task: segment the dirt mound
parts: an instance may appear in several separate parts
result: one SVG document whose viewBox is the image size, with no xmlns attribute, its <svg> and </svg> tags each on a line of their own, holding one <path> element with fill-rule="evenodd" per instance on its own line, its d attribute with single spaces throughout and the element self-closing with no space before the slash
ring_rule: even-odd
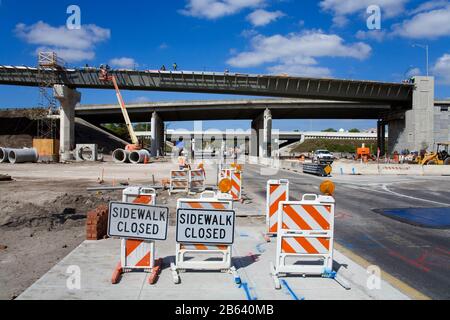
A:
<svg viewBox="0 0 450 320">
<path fill-rule="evenodd" d="M 114 199 L 107 195 L 97 195 L 91 194 L 87 195 L 79 194 L 64 194 L 51 201 L 47 201 L 43 204 L 28 203 L 24 203 L 8 201 L 3 202 L 2 218 L 0 221 L 0 228 L 32 228 L 35 230 L 41 230 L 46 229 L 49 231 L 63 225 L 69 223 L 75 225 L 84 225 L 87 212 L 101 204 L 105 204 Z"/>
</svg>

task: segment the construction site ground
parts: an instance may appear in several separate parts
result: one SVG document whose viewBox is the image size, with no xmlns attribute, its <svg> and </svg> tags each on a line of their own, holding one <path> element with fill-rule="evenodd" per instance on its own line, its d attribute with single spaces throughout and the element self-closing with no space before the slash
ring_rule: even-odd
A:
<svg viewBox="0 0 450 320">
<path fill-rule="evenodd" d="M 302 193 L 317 193 L 321 178 L 281 170 L 274 176 L 261 176 L 259 166 L 249 165 L 244 168 L 244 201 L 235 205 L 237 215 L 236 244 L 233 248 L 234 263 L 246 286 L 236 286 L 230 274 L 210 272 L 189 272 L 181 274 L 181 284 L 174 285 L 169 267 L 175 256 L 174 221 L 177 197 L 187 197 L 183 194 L 169 196 L 167 191 L 158 191 L 157 203 L 169 207 L 171 214 L 171 224 L 167 241 L 157 243 L 157 256 L 164 259 L 164 267 L 156 286 L 147 285 L 146 279 L 148 275 L 140 273 L 125 274 L 118 286 L 110 283 L 113 270 L 119 260 L 120 248 L 118 240 L 85 241 L 85 215 L 99 204 L 121 199 L 121 192 L 87 192 L 85 188 L 125 184 L 136 185 L 151 185 L 169 177 L 169 172 L 178 166 L 170 161 L 142 165 L 116 164 L 105 158 L 106 162 L 96 163 L 0 165 L 0 174 L 9 174 L 14 180 L 1 182 L 2 208 L 0 212 L 0 263 L 2 270 L 0 277 L 0 299 L 44 299 L 48 298 L 77 299 L 125 299 L 129 298 L 152 299 L 293 299 L 390 299 L 428 298 L 414 282 L 408 283 L 408 277 L 399 278 L 397 273 L 404 274 L 398 261 L 404 261 L 407 267 L 414 270 L 414 264 L 397 257 L 393 253 L 401 252 L 405 255 L 429 248 L 444 251 L 440 256 L 434 255 L 432 263 L 427 265 L 427 270 L 416 273 L 416 278 L 423 282 L 438 281 L 442 284 L 442 291 L 430 292 L 438 298 L 444 298 L 449 277 L 428 272 L 437 268 L 448 269 L 448 229 L 433 230 L 423 229 L 425 238 L 422 244 L 414 243 L 413 232 L 404 230 L 410 226 L 374 213 L 368 213 L 372 226 L 367 232 L 380 231 L 379 223 L 398 228 L 398 238 L 406 231 L 409 235 L 409 241 L 388 237 L 395 245 L 395 252 L 388 247 L 384 238 L 375 239 L 355 237 L 365 218 L 359 214 L 364 190 L 382 198 L 392 196 L 415 206 L 433 206 L 426 198 L 431 194 L 436 195 L 434 206 L 444 205 L 448 192 L 441 193 L 435 185 L 448 185 L 444 177 L 346 176 L 332 178 L 337 184 L 337 201 L 335 267 L 352 285 L 352 290 L 346 290 L 333 280 L 320 278 L 289 278 L 281 291 L 274 290 L 268 264 L 275 259 L 275 241 L 267 243 L 262 235 L 265 229 L 265 184 L 268 179 L 289 178 L 294 185 L 292 197 L 297 198 Z M 370 290 L 367 286 L 368 275 L 366 268 L 371 264 L 380 264 L 383 278 L 380 289 Z M 81 290 L 67 290 L 67 266 L 78 265 L 82 271 Z M 206 166 L 207 185 L 216 185 L 216 166 Z M 416 190 L 425 180 L 428 187 L 421 190 L 419 195 L 409 193 L 414 199 L 402 197 L 409 190 Z M 389 266 L 396 257 L 397 269 L 385 273 L 384 261 Z M 378 184 L 387 185 L 389 189 L 376 190 Z M 425 242 L 429 239 L 441 241 L 436 244 Z M 395 201 L 385 205 L 395 206 Z M 403 244 L 407 251 L 400 251 Z"/>
</svg>

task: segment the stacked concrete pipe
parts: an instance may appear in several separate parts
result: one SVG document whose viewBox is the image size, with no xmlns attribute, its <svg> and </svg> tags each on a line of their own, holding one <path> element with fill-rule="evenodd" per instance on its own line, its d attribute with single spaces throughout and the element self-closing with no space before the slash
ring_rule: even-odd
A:
<svg viewBox="0 0 450 320">
<path fill-rule="evenodd" d="M 114 162 L 122 163 L 126 163 L 129 162 L 130 153 L 128 150 L 120 149 L 116 149 L 113 153 L 112 155 Z"/>
<path fill-rule="evenodd" d="M 9 161 L 8 155 L 10 153 L 8 152 L 12 149 L 0 147 L 0 163 L 10 162 Z"/>
<path fill-rule="evenodd" d="M 138 150 L 140 151 L 135 151 L 131 152 L 129 156 L 129 160 L 134 164 L 137 164 L 144 163 L 146 158 L 149 159 L 151 155 L 150 155 L 149 151 L 145 150 Z"/>
<path fill-rule="evenodd" d="M 9 150 L 8 155 L 9 162 L 13 163 L 11 164 L 22 163 L 32 162 L 34 163 L 38 161 L 39 156 L 37 150 L 33 148 L 34 149 L 13 149 Z"/>
</svg>

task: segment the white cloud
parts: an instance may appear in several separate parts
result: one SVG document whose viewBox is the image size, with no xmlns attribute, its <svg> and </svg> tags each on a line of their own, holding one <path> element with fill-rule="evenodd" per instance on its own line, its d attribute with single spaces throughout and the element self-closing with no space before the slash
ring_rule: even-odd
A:
<svg viewBox="0 0 450 320">
<path fill-rule="evenodd" d="M 253 12 L 247 16 L 247 20 L 255 27 L 264 26 L 284 16 L 285 15 L 283 12 L 279 11 L 272 11 L 274 12 L 267 11 L 263 9 L 258 9 Z"/>
<path fill-rule="evenodd" d="M 409 14 L 411 15 L 415 15 L 422 12 L 428 11 L 439 8 L 442 8 L 448 5 L 450 1 L 446 0 L 432 0 L 434 1 L 430 1 L 423 3 L 420 5 L 415 9 L 410 11 Z"/>
<path fill-rule="evenodd" d="M 136 61 L 132 58 L 124 57 L 120 58 L 115 58 L 110 60 L 109 63 L 111 66 L 119 68 L 128 69 L 133 69 L 138 66 L 137 65 Z"/>
<path fill-rule="evenodd" d="M 360 42 L 350 45 L 345 45 L 342 38 L 333 34 L 326 34 L 321 31 L 306 31 L 302 33 L 292 33 L 285 36 L 279 34 L 268 37 L 258 35 L 252 38 L 251 43 L 252 50 L 243 52 L 228 60 L 229 64 L 236 67 L 252 67 L 267 63 L 279 62 L 294 58 L 298 59 L 302 59 L 311 63 L 315 57 L 350 57 L 360 59 L 366 58 L 371 53 L 371 47 L 365 44 Z"/>
<path fill-rule="evenodd" d="M 418 68 L 413 68 L 407 71 L 409 72 L 406 73 L 406 77 L 409 78 L 416 76 L 418 76 L 422 74 L 421 70 Z"/>
<path fill-rule="evenodd" d="M 328 68 L 312 65 L 298 63 L 298 64 L 286 62 L 281 64 L 270 67 L 268 69 L 269 72 L 276 75 L 285 74 L 292 76 L 315 77 L 323 78 L 327 78 L 331 77 L 331 70 Z"/>
<path fill-rule="evenodd" d="M 365 13 L 367 8 L 372 5 L 378 5 L 381 9 L 383 13 L 386 17 L 393 17 L 403 12 L 405 3 L 406 3 L 410 0 L 323 0 L 320 2 L 320 6 L 323 10 L 331 12 L 337 16 L 344 16 L 354 14 L 360 12 Z"/>
<path fill-rule="evenodd" d="M 150 101 L 151 100 L 147 97 L 143 96 L 139 96 L 132 100 L 132 103 L 145 103 Z"/>
<path fill-rule="evenodd" d="M 406 20 L 399 24 L 394 25 L 392 35 L 395 35 L 407 38 L 418 39 L 424 38 L 433 39 L 450 35 L 450 4 L 447 4 L 445 7 L 429 11 L 421 12 L 415 15 L 410 19 Z"/>
<path fill-rule="evenodd" d="M 265 0 L 188 0 L 188 2 L 183 10 L 179 12 L 185 15 L 190 16 L 201 18 L 211 19 L 211 20 L 234 14 L 239 12 L 244 9 L 249 8 L 254 8 L 259 7 L 265 4 Z"/>
<path fill-rule="evenodd" d="M 450 86 L 450 54 L 445 54 L 441 57 L 440 57 L 432 68 L 432 71 L 436 77 L 438 81 L 444 84 L 449 84 Z"/>
<path fill-rule="evenodd" d="M 360 42 L 352 44 L 345 44 L 342 38 L 333 34 L 326 34 L 319 30 L 311 30 L 300 33 L 293 33 L 286 35 L 275 35 L 267 37 L 262 35 L 257 35 L 251 39 L 251 50 L 238 53 L 227 61 L 228 64 L 235 67 L 254 67 L 269 64 L 267 71 L 274 73 L 286 73 L 294 75 L 329 77 L 332 73 L 329 69 L 318 66 L 317 58 L 324 57 L 347 57 L 359 59 L 365 59 L 371 54 L 371 47 L 364 43 Z"/>
<path fill-rule="evenodd" d="M 64 26 L 54 27 L 44 22 L 40 21 L 32 25 L 28 26 L 22 23 L 16 25 L 14 31 L 15 35 L 26 42 L 26 43 L 39 46 L 38 50 L 44 49 L 48 51 L 53 51 L 57 52 L 58 56 L 68 62 L 77 62 L 85 60 L 91 60 L 95 58 L 95 52 L 94 50 L 96 45 L 109 39 L 111 35 L 110 30 L 102 28 L 92 24 L 88 25 L 83 25 L 81 29 L 77 30 L 69 30 Z"/>
<path fill-rule="evenodd" d="M 333 14 L 333 23 L 335 26 L 342 27 L 348 23 L 348 16 L 350 15 L 357 14 L 362 16 L 366 16 L 366 9 L 372 5 L 378 5 L 381 9 L 383 19 L 384 18 L 392 18 L 404 12 L 404 5 L 410 0 L 322 0 L 319 4 L 322 10 L 330 12 Z"/>
<path fill-rule="evenodd" d="M 169 46 L 165 43 L 161 43 L 158 48 L 162 50 L 164 50 L 168 48 Z"/>
<path fill-rule="evenodd" d="M 355 35 L 357 39 L 362 40 L 374 40 L 380 42 L 381 42 L 385 39 L 387 35 L 386 31 L 382 30 L 375 30 L 365 31 L 359 30 Z"/>
</svg>

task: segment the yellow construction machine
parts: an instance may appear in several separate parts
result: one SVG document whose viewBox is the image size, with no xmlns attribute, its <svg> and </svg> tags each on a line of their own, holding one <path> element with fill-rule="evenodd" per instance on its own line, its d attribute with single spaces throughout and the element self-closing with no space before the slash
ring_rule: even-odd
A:
<svg viewBox="0 0 450 320">
<path fill-rule="evenodd" d="M 450 156 L 449 152 L 450 142 L 439 142 L 441 143 L 437 143 L 437 147 L 436 152 L 433 152 L 427 153 L 422 156 L 419 155 L 417 158 L 417 163 L 423 165 L 450 165 Z"/>
</svg>

